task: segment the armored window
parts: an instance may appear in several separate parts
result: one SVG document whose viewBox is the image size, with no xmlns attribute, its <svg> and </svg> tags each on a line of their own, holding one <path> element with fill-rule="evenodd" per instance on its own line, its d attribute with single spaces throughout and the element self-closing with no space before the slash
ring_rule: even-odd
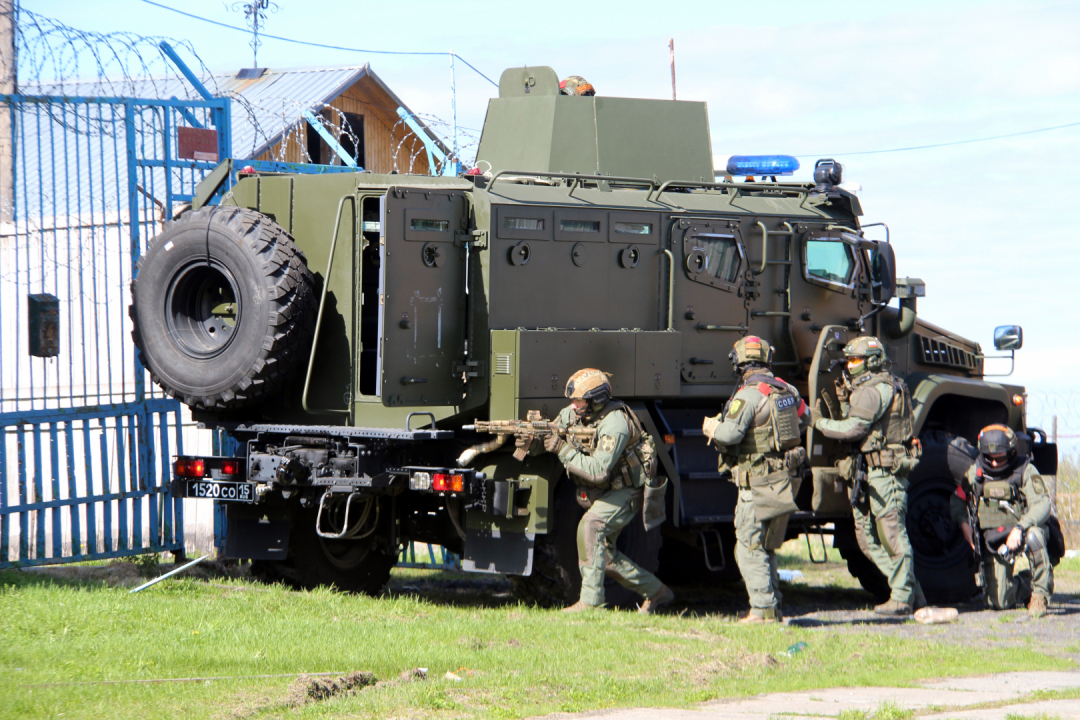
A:
<svg viewBox="0 0 1080 720">
<path fill-rule="evenodd" d="M 598 221 L 582 220 L 560 220 L 560 230 L 564 232 L 589 233 L 600 233 L 601 223 Z"/>
<path fill-rule="evenodd" d="M 623 222 L 614 222 L 614 230 L 616 234 L 648 235 L 652 233 L 652 223 Z"/>
<path fill-rule="evenodd" d="M 710 277 L 728 283 L 735 283 L 740 265 L 741 256 L 735 236 L 703 234 L 693 237 L 693 246 L 688 261 L 688 269 L 693 273 Z"/>
<path fill-rule="evenodd" d="M 835 286 L 851 286 L 856 267 L 849 244 L 836 240 L 807 240 L 805 247 L 805 268 L 808 279 L 816 279 Z"/>
<path fill-rule="evenodd" d="M 444 220 L 438 220 L 415 218 L 411 220 L 411 229 L 415 231 L 428 232 L 447 232 L 449 229 L 449 222 Z"/>
<path fill-rule="evenodd" d="M 544 231 L 544 218 L 515 217 L 502 217 L 502 229 L 507 230 Z"/>
</svg>

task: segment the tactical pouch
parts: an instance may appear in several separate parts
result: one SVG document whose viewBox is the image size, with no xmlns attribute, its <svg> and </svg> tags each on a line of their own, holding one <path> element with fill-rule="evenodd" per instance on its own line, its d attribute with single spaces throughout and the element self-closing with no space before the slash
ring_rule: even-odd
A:
<svg viewBox="0 0 1080 720">
<path fill-rule="evenodd" d="M 841 480 L 838 470 L 831 468 L 812 468 L 813 486 L 812 509 L 816 512 L 831 514 L 839 514 L 849 511 L 850 505 L 845 485 Z"/>
<path fill-rule="evenodd" d="M 644 490 L 644 499 L 642 507 L 642 517 L 644 526 L 647 531 L 660 526 L 666 519 L 666 509 L 665 498 L 668 482 L 668 478 L 664 476 L 659 476 L 647 481 Z"/>
<path fill-rule="evenodd" d="M 794 512 L 798 509 L 794 501 L 794 494 L 792 486 L 792 479 L 786 468 L 761 476 L 754 476 L 749 479 L 750 488 L 753 498 L 754 511 L 756 520 L 760 522 L 765 522 L 777 517 Z"/>
<path fill-rule="evenodd" d="M 600 499 L 607 490 L 600 488 L 582 487 L 580 486 L 576 488 L 576 499 L 579 505 L 586 511 L 590 509 L 596 500 Z"/>
<path fill-rule="evenodd" d="M 849 483 L 853 480 L 855 469 L 855 455 L 848 455 L 837 461 L 836 466 L 839 478 Z"/>
</svg>

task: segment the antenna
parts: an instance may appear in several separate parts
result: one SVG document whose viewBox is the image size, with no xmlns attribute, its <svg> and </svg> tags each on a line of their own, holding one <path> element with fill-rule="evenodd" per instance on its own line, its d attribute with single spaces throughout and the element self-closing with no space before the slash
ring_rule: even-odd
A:
<svg viewBox="0 0 1080 720">
<path fill-rule="evenodd" d="M 247 2 L 236 2 L 226 7 L 231 11 L 235 12 L 244 11 L 246 24 L 252 30 L 253 36 L 249 44 L 253 51 L 253 58 L 254 68 L 258 69 L 257 56 L 257 51 L 262 42 L 259 38 L 259 29 L 265 25 L 268 11 L 274 13 L 280 11 L 280 6 L 271 0 L 251 0 Z"/>
<path fill-rule="evenodd" d="M 676 94 L 676 84 L 675 61 L 674 41 L 672 37 L 669 42 L 670 56 L 672 87 L 672 97 L 673 101 L 677 99 Z"/>
</svg>

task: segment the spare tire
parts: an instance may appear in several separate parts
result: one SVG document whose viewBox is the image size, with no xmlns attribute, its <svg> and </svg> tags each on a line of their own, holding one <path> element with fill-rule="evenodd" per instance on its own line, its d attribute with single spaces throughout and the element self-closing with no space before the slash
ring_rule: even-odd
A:
<svg viewBox="0 0 1080 720">
<path fill-rule="evenodd" d="M 244 208 L 217 206 L 187 212 L 167 224 L 138 263 L 132 284 L 132 336 L 140 360 L 165 392 L 198 409 L 225 410 L 249 406 L 281 390 L 306 360 L 315 321 L 313 278 L 305 259 L 285 230 L 263 214 Z"/>
</svg>

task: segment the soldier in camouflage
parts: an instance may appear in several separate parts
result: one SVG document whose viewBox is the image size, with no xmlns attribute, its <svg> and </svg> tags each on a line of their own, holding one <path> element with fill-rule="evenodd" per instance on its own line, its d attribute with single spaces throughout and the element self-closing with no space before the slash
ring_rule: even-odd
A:
<svg viewBox="0 0 1080 720">
<path fill-rule="evenodd" d="M 742 378 L 741 385 L 720 415 L 705 418 L 702 428 L 707 440 L 719 446 L 721 453 L 719 470 L 728 473 L 739 489 L 735 515 L 736 546 L 735 558 L 748 591 L 751 608 L 743 623 L 766 623 L 780 620 L 782 596 L 779 590 L 776 550 L 784 540 L 788 515 L 795 509 L 793 498 L 798 489 L 806 452 L 800 445 L 801 420 L 807 413 L 806 405 L 794 387 L 774 377 L 771 368 L 772 349 L 766 341 L 754 336 L 748 336 L 736 342 L 730 358 L 736 371 Z"/>
<path fill-rule="evenodd" d="M 647 615 L 675 598 L 673 592 L 650 572 L 642 568 L 616 548 L 616 539 L 623 528 L 633 520 L 640 521 L 645 486 L 655 472 L 655 446 L 636 416 L 625 404 L 612 398 L 607 375 L 599 370 L 590 368 L 578 371 L 568 381 L 565 394 L 572 404 L 562 410 L 555 422 L 562 427 L 581 425 L 597 428 L 595 448 L 586 449 L 567 442 L 554 433 L 544 438 L 544 450 L 556 454 L 577 487 L 577 500 L 587 510 L 579 522 L 577 533 L 579 564 L 582 579 L 580 599 L 563 611 L 576 612 L 602 606 L 605 602 L 604 581 L 606 574 L 627 588 L 644 596 L 638 611 Z"/>
<path fill-rule="evenodd" d="M 927 603 L 914 573 L 913 551 L 908 538 L 906 526 L 908 475 L 917 463 L 917 446 L 913 438 L 913 424 L 910 393 L 905 383 L 886 368 L 888 358 L 881 343 L 876 337 L 864 336 L 852 340 L 843 348 L 847 361 L 844 380 L 837 382 L 837 393 L 843 415 L 840 419 L 819 418 L 815 409 L 814 429 L 828 437 L 850 443 L 853 453 L 860 453 L 865 462 L 867 491 L 864 497 L 851 497 L 859 547 L 877 566 L 888 580 L 891 590 L 890 599 L 874 608 L 875 613 L 886 615 L 907 615 Z"/>
<path fill-rule="evenodd" d="M 1019 581 L 1013 574 L 1013 559 L 1018 553 L 1025 552 L 1030 560 L 1032 592 L 1028 608 L 1031 617 L 1038 618 L 1046 613 L 1054 588 L 1053 568 L 1048 549 L 1049 536 L 1047 523 L 1051 515 L 1051 501 L 1045 483 L 1028 456 L 1018 454 L 1018 441 L 1014 431 L 1003 425 L 995 424 L 982 429 L 978 439 L 979 455 L 951 499 L 951 513 L 973 550 L 980 551 L 988 604 L 996 610 L 1013 608 L 1018 600 Z M 975 539 L 968 512 L 977 518 L 981 537 Z M 978 550 L 975 542 L 983 543 Z"/>
</svg>

